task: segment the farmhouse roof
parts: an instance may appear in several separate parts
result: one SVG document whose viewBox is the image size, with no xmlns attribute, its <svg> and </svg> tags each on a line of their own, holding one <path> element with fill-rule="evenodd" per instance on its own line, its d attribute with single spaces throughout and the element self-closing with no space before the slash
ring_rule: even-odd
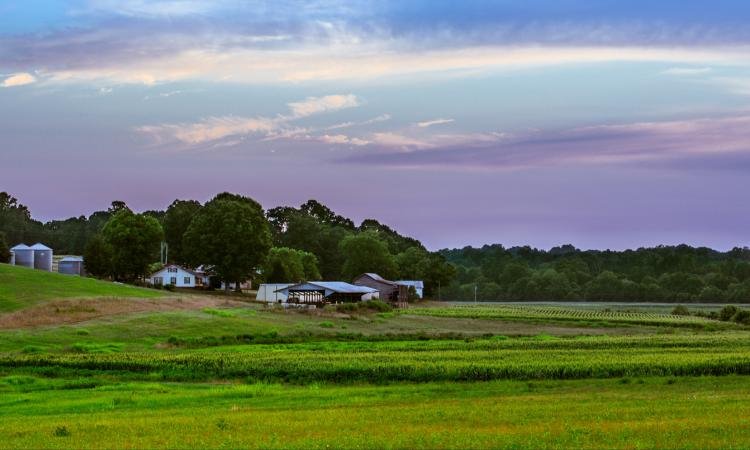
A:
<svg viewBox="0 0 750 450">
<path fill-rule="evenodd" d="M 158 270 L 153 272 L 150 276 L 152 277 L 160 272 L 161 272 L 171 267 L 175 267 L 191 274 L 195 276 L 199 275 L 194 271 L 177 264 L 167 264 Z"/>
</svg>

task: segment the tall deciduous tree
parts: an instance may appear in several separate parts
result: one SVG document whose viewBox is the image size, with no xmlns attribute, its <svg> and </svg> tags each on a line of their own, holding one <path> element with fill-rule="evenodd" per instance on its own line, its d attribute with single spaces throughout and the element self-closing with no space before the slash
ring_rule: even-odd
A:
<svg viewBox="0 0 750 450">
<path fill-rule="evenodd" d="M 231 194 L 224 193 L 218 195 L 197 212 L 183 237 L 183 248 L 188 261 L 194 266 L 203 265 L 211 267 L 215 275 L 227 283 L 232 282 L 239 283 L 250 278 L 265 260 L 271 247 L 271 236 L 268 223 L 260 205 L 252 199 Z"/>
<path fill-rule="evenodd" d="M 112 249 L 104 240 L 101 235 L 95 235 L 90 239 L 85 248 L 84 253 L 84 263 L 87 273 L 100 278 L 112 276 L 112 264 L 113 254 Z"/>
<path fill-rule="evenodd" d="M 187 264 L 187 259 L 183 247 L 183 237 L 195 215 L 201 208 L 201 204 L 193 200 L 175 200 L 167 209 L 164 219 L 164 225 L 165 239 L 168 245 L 169 261 L 179 264 Z"/>
<path fill-rule="evenodd" d="M 148 267 L 154 260 L 154 256 L 158 251 L 159 245 L 163 238 L 163 231 L 161 226 L 155 218 L 139 214 L 135 214 L 127 208 L 122 208 L 107 222 L 102 231 L 103 240 L 112 248 L 112 267 L 114 279 L 134 280 L 147 274 Z"/>
<path fill-rule="evenodd" d="M 263 274 L 266 282 L 273 283 L 298 282 L 319 279 L 320 275 L 317 265 L 317 260 L 314 254 L 300 250 L 292 249 L 284 247 L 271 248 L 266 262 L 263 267 Z"/>
<path fill-rule="evenodd" d="M 8 263 L 10 259 L 10 251 L 8 247 L 4 233 L 0 231 L 0 263 Z"/>
<path fill-rule="evenodd" d="M 393 256 L 389 253 L 387 244 L 379 239 L 377 235 L 371 232 L 364 232 L 354 235 L 350 235 L 343 240 L 340 245 L 340 251 L 345 259 L 342 271 L 346 278 L 351 279 L 365 272 L 375 272 L 386 278 L 394 278 L 397 274 L 397 268 Z"/>
</svg>

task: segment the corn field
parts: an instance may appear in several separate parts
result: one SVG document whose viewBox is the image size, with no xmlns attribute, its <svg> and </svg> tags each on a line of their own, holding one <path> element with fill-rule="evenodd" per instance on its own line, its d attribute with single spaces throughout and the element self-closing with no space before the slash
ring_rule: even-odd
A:
<svg viewBox="0 0 750 450">
<path fill-rule="evenodd" d="M 348 343 L 328 342 L 313 344 L 259 345 L 238 346 L 209 351 L 94 354 L 28 355 L 8 355 L 0 357 L 0 371 L 40 372 L 47 375 L 104 373 L 123 374 L 136 378 L 175 380 L 212 379 L 274 380 L 299 383 L 322 382 L 471 381 L 501 379 L 557 379 L 658 376 L 750 374 L 750 341 L 747 334 L 739 332 L 719 335 L 693 335 L 618 337 L 594 337 L 555 339 L 537 338 L 513 339 L 491 338 L 472 341 L 424 341 Z"/>
<path fill-rule="evenodd" d="M 701 317 L 641 312 L 628 312 L 564 308 L 551 306 L 501 305 L 503 306 L 464 305 L 441 308 L 416 308 L 405 310 L 401 314 L 441 317 L 462 318 L 491 319 L 526 320 L 568 321 L 585 321 L 618 323 L 635 325 L 701 327 L 712 324 L 717 325 L 717 321 Z"/>
</svg>

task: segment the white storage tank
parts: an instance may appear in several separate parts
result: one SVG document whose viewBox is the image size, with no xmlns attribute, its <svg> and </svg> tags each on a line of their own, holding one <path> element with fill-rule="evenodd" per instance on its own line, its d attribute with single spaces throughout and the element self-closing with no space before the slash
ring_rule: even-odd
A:
<svg viewBox="0 0 750 450">
<path fill-rule="evenodd" d="M 37 269 L 52 272 L 53 254 L 52 249 L 40 243 L 36 243 L 29 248 L 33 251 L 33 267 Z"/>
<path fill-rule="evenodd" d="M 34 251 L 28 246 L 24 244 L 18 244 L 10 249 L 12 254 L 11 259 L 11 264 L 25 267 L 34 268 Z"/>
</svg>

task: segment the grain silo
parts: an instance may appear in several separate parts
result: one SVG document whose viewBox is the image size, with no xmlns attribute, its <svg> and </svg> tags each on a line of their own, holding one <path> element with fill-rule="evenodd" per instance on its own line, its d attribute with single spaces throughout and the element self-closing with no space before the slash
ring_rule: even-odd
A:
<svg viewBox="0 0 750 450">
<path fill-rule="evenodd" d="M 24 244 L 18 244 L 10 249 L 11 251 L 11 264 L 18 266 L 33 268 L 34 266 L 34 251 L 28 246 Z"/>
<path fill-rule="evenodd" d="M 62 274 L 74 275 L 78 275 L 80 276 L 84 275 L 83 258 L 80 256 L 64 256 L 58 263 L 58 272 Z"/>
<path fill-rule="evenodd" d="M 30 247 L 33 252 L 33 267 L 37 269 L 52 272 L 53 254 L 52 249 L 40 243 L 37 243 Z"/>
</svg>

